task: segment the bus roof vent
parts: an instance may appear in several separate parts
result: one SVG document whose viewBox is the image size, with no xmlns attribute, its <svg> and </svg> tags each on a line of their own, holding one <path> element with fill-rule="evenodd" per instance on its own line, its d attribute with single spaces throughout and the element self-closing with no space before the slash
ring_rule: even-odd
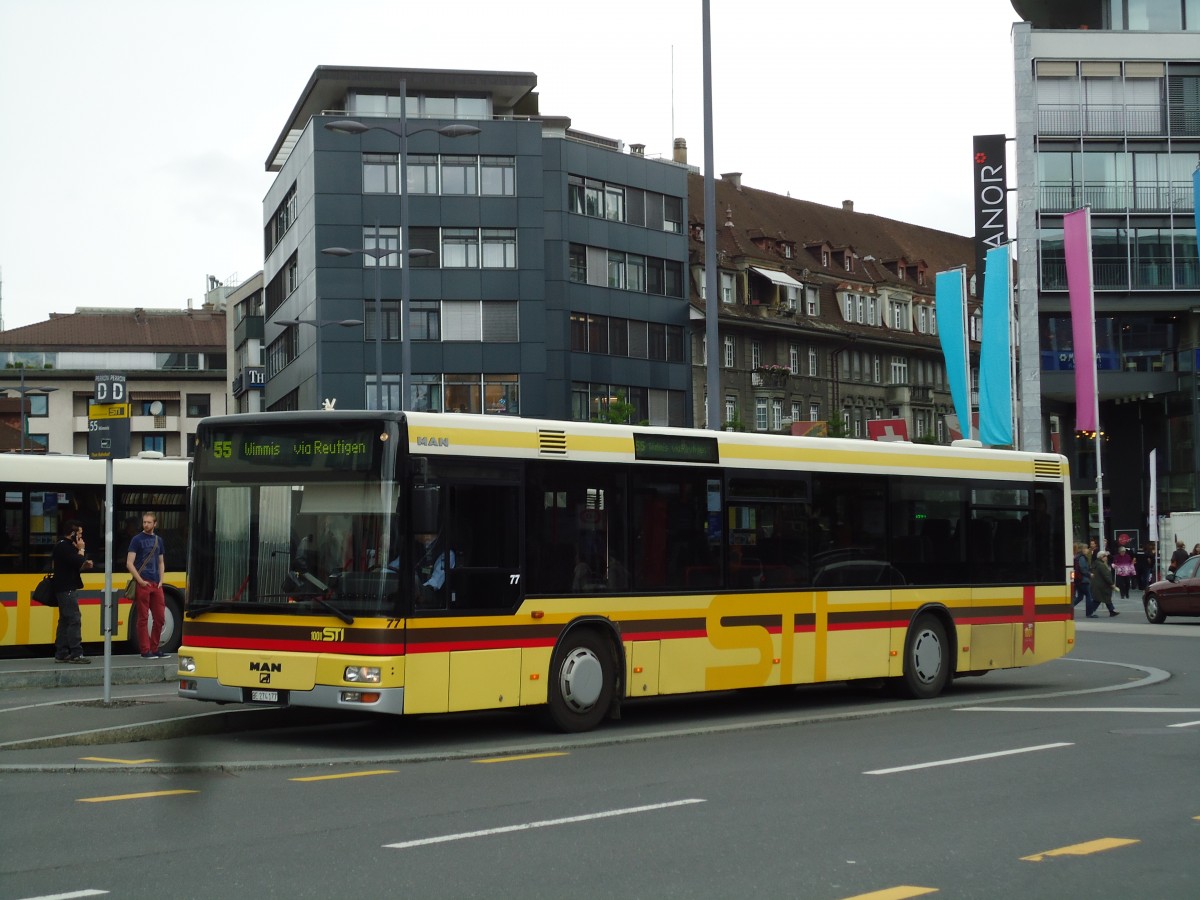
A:
<svg viewBox="0 0 1200 900">
<path fill-rule="evenodd" d="M 1060 481 L 1062 477 L 1062 469 L 1061 462 L 1057 459 L 1034 459 L 1034 475 L 1036 479 Z"/>
<path fill-rule="evenodd" d="M 558 430 L 538 429 L 539 449 L 542 454 L 565 455 L 567 451 L 566 435 L 565 431 Z"/>
</svg>

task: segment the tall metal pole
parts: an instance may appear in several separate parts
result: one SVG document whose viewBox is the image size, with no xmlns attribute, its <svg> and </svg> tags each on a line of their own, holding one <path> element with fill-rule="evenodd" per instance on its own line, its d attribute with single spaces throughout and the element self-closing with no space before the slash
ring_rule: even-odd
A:
<svg viewBox="0 0 1200 900">
<path fill-rule="evenodd" d="M 718 312 L 720 300 L 717 270 L 715 177 L 713 141 L 713 112 L 711 54 L 710 0 L 703 0 L 702 8 L 703 22 L 703 118 L 705 167 L 704 182 L 705 314 L 707 418 L 709 430 L 721 430 L 719 368 L 722 349 L 719 344 Z"/>
<path fill-rule="evenodd" d="M 378 255 L 381 248 L 379 221 L 377 217 L 375 225 L 375 248 L 376 253 L 374 257 L 375 271 L 375 295 L 374 299 L 375 315 L 375 365 L 376 377 L 377 409 L 384 409 L 382 374 L 383 370 L 382 361 L 382 324 L 380 269 L 382 265 L 382 257 Z"/>
<path fill-rule="evenodd" d="M 399 170 L 400 216 L 400 247 L 399 262 L 401 266 L 400 311 L 401 353 L 401 377 L 399 410 L 406 410 L 410 402 L 411 361 L 410 306 L 409 212 L 407 178 L 407 100 L 406 79 L 400 79 L 400 142 L 399 147 L 400 165 Z"/>
</svg>

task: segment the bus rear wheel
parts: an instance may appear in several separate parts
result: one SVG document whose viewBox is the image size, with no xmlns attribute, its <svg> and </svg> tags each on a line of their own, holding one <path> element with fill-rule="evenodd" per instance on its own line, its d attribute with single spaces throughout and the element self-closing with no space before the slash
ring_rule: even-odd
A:
<svg viewBox="0 0 1200 900">
<path fill-rule="evenodd" d="M 950 679 L 951 660 L 945 627 L 937 617 L 929 614 L 923 614 L 916 619 L 910 628 L 906 640 L 904 655 L 904 666 L 900 686 L 906 696 L 916 699 L 930 699 L 942 693 Z"/>
<path fill-rule="evenodd" d="M 175 652 L 182 643 L 182 599 L 170 589 L 164 589 L 164 620 L 158 648 L 162 652 Z M 140 652 L 137 631 L 137 608 L 135 603 L 130 604 L 127 645 L 131 654 Z M 152 614 L 148 619 L 148 628 L 152 627 Z"/>
<path fill-rule="evenodd" d="M 548 702 L 550 719 L 559 730 L 572 733 L 588 731 L 596 727 L 606 714 L 612 702 L 614 687 L 614 663 L 612 650 L 606 641 L 593 631 L 581 629 L 567 635 L 554 655 L 551 666 Z"/>
</svg>

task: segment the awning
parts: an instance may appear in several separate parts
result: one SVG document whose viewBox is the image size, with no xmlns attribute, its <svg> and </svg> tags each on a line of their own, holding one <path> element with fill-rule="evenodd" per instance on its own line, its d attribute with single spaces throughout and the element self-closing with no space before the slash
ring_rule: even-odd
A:
<svg viewBox="0 0 1200 900">
<path fill-rule="evenodd" d="M 803 284 L 785 273 L 778 271 L 762 269 L 755 267 L 750 267 L 752 271 L 768 279 L 778 285 L 796 288 L 802 288 Z"/>
</svg>

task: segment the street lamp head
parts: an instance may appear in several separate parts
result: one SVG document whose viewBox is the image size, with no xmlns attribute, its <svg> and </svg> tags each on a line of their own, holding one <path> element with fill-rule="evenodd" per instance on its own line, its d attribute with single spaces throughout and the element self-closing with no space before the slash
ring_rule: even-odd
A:
<svg viewBox="0 0 1200 900">
<path fill-rule="evenodd" d="M 481 133 L 481 129 L 475 126 L 463 123 L 455 123 L 437 129 L 437 133 L 446 137 L 453 138 L 477 135 Z"/>
<path fill-rule="evenodd" d="M 324 127 L 328 130 L 338 133 L 360 135 L 372 129 L 368 126 L 358 121 L 349 119 L 342 119 L 325 123 Z"/>
<path fill-rule="evenodd" d="M 361 326 L 365 324 L 364 320 L 354 319 L 346 319 L 333 323 L 343 327 L 354 327 Z"/>
<path fill-rule="evenodd" d="M 338 257 L 347 257 L 361 251 L 340 247 L 322 248 L 321 253 Z"/>
<path fill-rule="evenodd" d="M 273 324 L 287 327 L 298 326 L 302 320 L 295 318 L 288 319 L 279 319 L 273 320 Z"/>
</svg>

